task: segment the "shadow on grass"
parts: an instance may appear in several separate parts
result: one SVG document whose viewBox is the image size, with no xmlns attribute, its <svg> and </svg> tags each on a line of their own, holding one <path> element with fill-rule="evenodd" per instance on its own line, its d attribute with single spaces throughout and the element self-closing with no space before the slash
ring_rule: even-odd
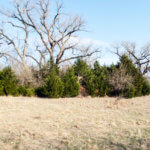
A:
<svg viewBox="0 0 150 150">
<path fill-rule="evenodd" d="M 95 141 L 91 139 L 91 142 L 88 142 L 86 141 L 79 145 L 74 143 L 70 144 L 63 141 L 61 141 L 60 145 L 57 147 L 55 147 L 51 146 L 51 149 L 66 150 L 150 150 L 150 139 L 139 138 L 135 137 L 129 137 L 127 138 L 121 138 L 120 141 L 110 138 L 102 138 Z"/>
<path fill-rule="evenodd" d="M 103 138 L 101 141 L 100 143 L 100 141 L 97 143 L 98 149 L 102 150 L 104 149 L 119 150 L 150 150 L 150 139 L 146 139 L 134 137 L 129 137 L 126 139 L 120 139 L 120 141 L 115 141 L 114 139 L 110 138 L 109 139 Z"/>
</svg>

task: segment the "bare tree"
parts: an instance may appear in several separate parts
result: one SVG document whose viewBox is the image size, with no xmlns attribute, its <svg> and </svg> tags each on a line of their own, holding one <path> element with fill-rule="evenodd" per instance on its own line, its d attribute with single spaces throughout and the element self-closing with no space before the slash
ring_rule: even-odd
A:
<svg viewBox="0 0 150 150">
<path fill-rule="evenodd" d="M 91 46 L 82 47 L 77 44 L 79 43 L 75 43 L 74 44 L 73 39 L 77 37 L 79 32 L 84 30 L 84 21 L 78 16 L 71 17 L 70 15 L 63 13 L 63 5 L 58 3 L 56 3 L 56 12 L 53 12 L 50 7 L 51 5 L 50 0 L 37 0 L 34 5 L 31 1 L 27 0 L 23 0 L 25 1 L 14 2 L 15 7 L 15 11 L 9 15 L 6 16 L 9 16 L 15 22 L 8 22 L 14 27 L 17 27 L 22 29 L 26 32 L 25 45 L 23 51 L 23 57 L 21 57 L 19 52 L 14 42 L 8 37 L 10 36 L 6 37 L 2 29 L 1 31 L 1 35 L 5 36 L 6 39 L 13 45 L 17 53 L 23 60 L 25 55 L 26 56 L 31 58 L 39 64 L 41 59 L 47 52 L 48 58 L 49 60 L 56 64 L 58 64 L 71 60 L 81 57 L 85 57 L 93 55 L 95 53 L 100 52 L 100 50 L 98 49 L 94 49 L 93 50 Z M 34 31 L 35 36 L 38 35 L 36 38 L 40 38 L 40 46 L 37 47 L 39 47 L 44 50 L 42 50 L 38 51 L 42 57 L 39 59 L 30 54 L 25 54 L 27 43 L 28 34 L 27 30 L 29 28 L 33 31 Z M 13 23 L 16 22 L 20 23 L 18 24 L 23 24 L 24 27 L 17 25 Z"/>
<path fill-rule="evenodd" d="M 132 86 L 133 78 L 129 75 L 127 70 L 121 65 L 119 68 L 120 69 L 117 69 L 113 70 L 113 71 L 110 76 L 109 78 L 109 82 L 113 87 L 115 91 L 120 91 L 127 87 Z"/>
<path fill-rule="evenodd" d="M 9 11 L 5 12 L 4 11 L 0 11 L 0 13 L 2 17 L 1 22 L 0 33 L 1 39 L 0 37 L 1 43 L 0 56 L 3 57 L 5 57 L 7 61 L 8 61 L 12 64 L 16 64 L 12 66 L 13 68 L 21 78 L 22 84 L 26 84 L 28 82 L 32 82 L 32 80 L 33 80 L 31 71 L 27 64 L 26 56 L 28 48 L 29 35 L 29 31 L 28 26 L 24 23 L 15 21 L 12 16 L 14 14 L 9 13 Z M 24 15 L 24 13 L 22 14 L 17 14 L 21 17 L 25 16 Z M 19 68 L 18 70 L 17 72 L 17 68 Z"/>
<path fill-rule="evenodd" d="M 150 72 L 150 44 L 148 44 L 144 46 L 140 49 L 138 49 L 135 43 L 127 42 L 122 42 L 121 44 L 117 45 L 114 46 L 115 51 L 114 51 L 116 55 L 119 55 L 117 56 L 121 57 L 123 53 L 124 54 L 128 55 L 131 58 L 133 62 L 137 67 L 139 71 L 140 72 L 144 75 Z"/>
<path fill-rule="evenodd" d="M 50 61 L 58 65 L 65 62 L 71 61 L 77 58 L 89 57 L 96 53 L 100 52 L 99 48 L 94 48 L 90 45 L 82 46 L 77 42 L 75 42 L 77 38 L 79 39 L 78 33 L 84 30 L 84 26 L 85 24 L 81 17 L 77 16 L 72 16 L 68 14 L 63 12 L 63 4 L 58 2 L 54 3 L 53 1 L 47 0 L 14 0 L 13 4 L 14 8 L 12 10 L 8 10 L 0 9 L 0 34 L 1 40 L 0 38 L 1 43 L 0 56 L 5 58 L 13 63 L 15 67 L 18 66 L 18 70 L 21 76 L 26 79 L 21 79 L 24 83 L 31 75 L 31 69 L 29 63 L 29 59 L 32 63 L 35 62 L 38 66 L 39 70 L 45 66 L 49 60 Z M 27 75 L 29 71 L 29 75 Z"/>
<path fill-rule="evenodd" d="M 39 58 L 37 59 L 36 57 L 38 56 L 34 56 L 32 53 L 32 55 L 30 54 L 26 54 L 26 57 L 31 58 L 38 66 L 39 70 L 40 70 L 45 66 L 47 65 L 47 61 L 46 58 L 47 52 L 45 51 L 40 50 L 38 46 L 36 46 L 36 48 L 35 52 L 38 52 L 39 54 Z"/>
<path fill-rule="evenodd" d="M 1 21 L 2 23 L 0 30 L 0 35 L 2 38 L 3 43 L 2 44 L 4 45 L 3 49 L 0 53 L 0 55 L 3 55 L 15 60 L 19 63 L 23 65 L 24 66 L 26 66 L 25 57 L 26 57 L 26 53 L 28 45 L 29 32 L 28 29 L 27 25 L 25 23 L 21 23 L 19 26 L 13 19 L 12 21 L 12 16 L 8 14 L 0 12 L 3 14 L 8 17 L 9 20 L 3 21 Z M 22 33 L 19 35 L 17 35 L 17 30 L 18 30 Z M 12 30 L 13 30 L 14 34 L 11 34 L 13 33 L 9 31 Z M 13 29 L 14 28 L 16 29 Z"/>
</svg>

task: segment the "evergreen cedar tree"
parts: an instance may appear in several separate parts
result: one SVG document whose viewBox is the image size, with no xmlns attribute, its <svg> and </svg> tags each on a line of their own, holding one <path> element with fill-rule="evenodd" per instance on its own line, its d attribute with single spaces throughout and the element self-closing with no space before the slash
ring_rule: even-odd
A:
<svg viewBox="0 0 150 150">
<path fill-rule="evenodd" d="M 20 95 L 25 96 L 33 96 L 34 94 L 34 89 L 27 87 L 21 86 L 19 85 L 19 81 L 16 76 L 14 72 L 12 71 L 10 67 L 8 67 L 4 68 L 4 69 L 0 71 L 0 96 L 5 96 L 3 95 L 7 96 L 9 95 L 18 96 Z"/>
<path fill-rule="evenodd" d="M 62 80 L 64 84 L 64 94 L 63 92 L 64 97 L 74 97 L 78 95 L 79 93 L 80 86 L 78 82 L 77 76 L 75 76 L 74 69 L 73 67 L 67 71 L 62 78 Z"/>
</svg>

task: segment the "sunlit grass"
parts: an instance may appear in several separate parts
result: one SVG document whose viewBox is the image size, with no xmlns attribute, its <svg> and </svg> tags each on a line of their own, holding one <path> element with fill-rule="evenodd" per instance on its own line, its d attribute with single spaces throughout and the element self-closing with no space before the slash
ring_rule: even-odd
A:
<svg viewBox="0 0 150 150">
<path fill-rule="evenodd" d="M 87 98 L 50 99 L 28 98 L 21 97 L 17 98 L 9 97 L 1 97 L 0 104 L 0 149 L 15 150 L 24 150 L 28 149 L 35 150 L 47 149 L 45 150 L 53 149 L 57 149 L 72 150 L 77 149 L 93 150 L 104 149 L 116 150 L 141 149 L 145 150 L 150 149 L 150 97 L 149 96 L 145 97 L 141 97 L 130 99 L 122 99 L 116 102 L 116 98 Z"/>
</svg>

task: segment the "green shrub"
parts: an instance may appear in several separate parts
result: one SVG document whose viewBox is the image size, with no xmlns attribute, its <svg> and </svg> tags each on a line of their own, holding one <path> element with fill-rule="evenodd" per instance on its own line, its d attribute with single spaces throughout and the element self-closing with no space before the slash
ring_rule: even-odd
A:
<svg viewBox="0 0 150 150">
<path fill-rule="evenodd" d="M 85 75 L 89 72 L 90 68 L 85 61 L 79 58 L 79 60 L 78 58 L 74 65 L 74 71 L 76 76 L 87 76 Z"/>
<path fill-rule="evenodd" d="M 138 72 L 139 74 L 139 71 L 136 67 L 135 65 L 129 57 L 124 54 L 124 55 L 121 56 L 120 61 L 117 65 L 119 69 L 120 64 L 121 65 L 128 70 L 128 73 L 133 76 L 135 76 Z"/>
<path fill-rule="evenodd" d="M 20 86 L 19 85 L 18 90 L 19 95 L 26 96 L 30 97 L 35 95 L 34 89 L 25 87 L 24 86 Z"/>
<path fill-rule="evenodd" d="M 109 86 L 110 86 L 108 82 L 108 77 L 109 73 L 107 67 L 103 66 L 103 67 L 99 65 L 100 64 L 96 61 L 94 64 L 94 68 L 90 70 L 90 69 L 87 70 L 83 77 L 83 83 L 82 83 L 88 94 L 92 96 L 104 96 L 109 94 Z"/>
<path fill-rule="evenodd" d="M 132 86 L 130 87 L 129 87 L 123 90 L 122 96 L 127 98 L 131 98 L 135 97 L 135 88 L 136 87 Z"/>
<path fill-rule="evenodd" d="M 26 96 L 30 97 L 35 95 L 35 90 L 33 88 L 29 88 L 28 87 Z"/>
<path fill-rule="evenodd" d="M 10 67 L 6 67 L 8 68 L 4 68 L 1 72 L 0 70 L 0 95 L 7 95 L 5 96 L 10 95 L 17 96 L 18 94 L 18 89 L 17 87 L 18 81 L 15 75 L 12 71 Z"/>
<path fill-rule="evenodd" d="M 54 69 L 56 68 L 53 68 L 50 73 L 48 77 L 45 81 L 44 85 L 43 86 L 36 89 L 35 91 L 37 96 L 44 97 L 55 98 L 59 98 L 63 96 L 64 87 L 63 83 L 61 79 L 58 75 L 56 70 Z"/>
<path fill-rule="evenodd" d="M 87 72 L 86 76 L 83 77 L 83 83 L 82 83 L 84 88 L 85 88 L 87 93 L 92 96 L 95 96 L 96 87 L 95 84 L 95 76 L 93 72 L 92 71 L 88 71 L 90 72 Z"/>
<path fill-rule="evenodd" d="M 79 58 L 75 63 L 74 66 L 75 75 L 81 77 L 80 82 L 81 86 L 83 86 L 86 90 L 87 94 L 91 95 L 92 96 L 96 95 L 95 94 L 95 86 L 94 81 L 95 77 L 92 71 L 90 66 L 88 66 L 86 62 L 83 60 Z"/>
<path fill-rule="evenodd" d="M 0 96 L 4 96 L 5 95 L 4 90 L 4 88 L 2 84 L 1 85 L 1 80 L 0 83 Z"/>
<path fill-rule="evenodd" d="M 95 76 L 94 82 L 96 90 L 95 95 L 98 96 L 104 96 L 109 94 L 109 90 L 110 86 L 108 80 L 109 73 L 108 72 L 107 67 L 103 66 L 100 66 L 98 62 L 97 61 L 94 63 L 94 67 L 93 71 Z"/>
<path fill-rule="evenodd" d="M 33 67 L 32 69 L 33 75 L 37 83 L 41 85 L 41 83 L 43 83 L 44 82 L 47 77 L 48 79 L 49 73 L 50 75 L 51 69 L 52 71 L 54 67 L 57 74 L 59 74 L 59 67 L 57 65 L 50 61 L 48 61 L 44 66 L 40 66 L 42 67 L 38 70 L 37 70 Z"/>
<path fill-rule="evenodd" d="M 144 95 L 150 95 L 150 84 L 146 79 L 143 84 L 142 93 Z"/>
<path fill-rule="evenodd" d="M 44 87 L 44 88 L 46 92 L 45 94 L 50 98 L 58 98 L 63 96 L 63 90 L 64 88 L 63 83 L 60 78 L 60 77 L 52 74 L 47 78 L 46 83 Z"/>
<path fill-rule="evenodd" d="M 74 73 L 74 69 L 72 68 L 68 70 L 62 78 L 64 85 L 64 91 L 63 95 L 66 97 L 74 97 L 78 95 L 79 91 L 79 86 L 80 88 L 77 78 Z"/>
<path fill-rule="evenodd" d="M 39 97 L 46 97 L 44 98 L 48 97 L 46 94 L 47 91 L 45 87 L 44 89 L 44 86 L 39 87 L 35 88 L 35 95 Z"/>
<path fill-rule="evenodd" d="M 121 88 L 116 89 L 117 87 L 116 82 L 116 84 L 112 86 L 111 96 L 114 96 L 119 95 L 123 96 L 127 98 L 131 98 L 133 97 L 146 95 L 150 94 L 150 88 L 148 83 L 145 79 L 143 75 L 139 72 L 138 68 L 136 68 L 135 64 L 133 64 L 132 60 L 127 56 L 126 55 L 122 55 L 119 62 L 115 65 L 110 66 L 108 70 L 109 70 L 111 77 L 113 76 L 115 72 L 119 72 L 120 68 L 124 69 L 122 71 L 124 72 L 120 72 L 119 76 L 115 78 L 118 80 L 118 86 L 120 83 Z M 124 81 L 127 83 L 123 85 L 122 81 Z M 120 81 L 118 79 L 119 77 Z"/>
<path fill-rule="evenodd" d="M 142 91 L 144 82 L 144 78 L 142 74 L 138 73 L 134 76 L 134 82 L 135 92 L 135 96 L 142 96 L 143 95 Z"/>
<path fill-rule="evenodd" d="M 26 96 L 26 88 L 23 86 L 19 86 L 18 89 L 19 95 Z"/>
</svg>

